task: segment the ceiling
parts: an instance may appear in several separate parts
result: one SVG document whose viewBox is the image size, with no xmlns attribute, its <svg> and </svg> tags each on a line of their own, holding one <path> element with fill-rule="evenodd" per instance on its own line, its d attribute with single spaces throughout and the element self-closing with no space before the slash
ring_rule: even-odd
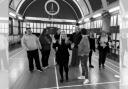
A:
<svg viewBox="0 0 128 89">
<path fill-rule="evenodd" d="M 103 8 L 107 8 L 104 6 L 108 6 L 114 3 L 118 2 L 118 0 L 55 0 L 59 5 L 60 9 L 58 14 L 53 16 L 54 18 L 61 19 L 65 19 L 78 20 L 95 12 Z M 9 6 L 10 8 L 11 9 L 15 11 L 19 14 L 25 17 L 37 17 L 48 18 L 51 16 L 47 14 L 44 8 L 45 4 L 48 0 L 10 0 Z M 55 8 L 56 10 L 56 5 Z"/>
</svg>

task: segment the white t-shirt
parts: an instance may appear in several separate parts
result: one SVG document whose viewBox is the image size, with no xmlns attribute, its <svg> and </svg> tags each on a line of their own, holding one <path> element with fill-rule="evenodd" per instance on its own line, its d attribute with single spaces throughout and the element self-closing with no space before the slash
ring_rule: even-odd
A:
<svg viewBox="0 0 128 89">
<path fill-rule="evenodd" d="M 38 45 L 37 42 L 38 38 L 34 35 L 33 34 L 31 35 L 24 35 L 22 39 L 22 46 L 23 46 L 28 50 L 33 50 L 38 49 Z M 27 45 L 27 46 L 26 47 L 26 45 Z"/>
<path fill-rule="evenodd" d="M 106 47 L 106 43 L 108 42 L 108 38 L 106 37 L 101 37 L 100 39 L 100 43 L 102 47 Z"/>
</svg>

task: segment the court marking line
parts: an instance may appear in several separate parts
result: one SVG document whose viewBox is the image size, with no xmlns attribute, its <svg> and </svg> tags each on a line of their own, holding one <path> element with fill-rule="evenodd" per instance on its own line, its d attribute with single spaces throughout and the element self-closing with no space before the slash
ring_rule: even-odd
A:
<svg viewBox="0 0 128 89">
<path fill-rule="evenodd" d="M 58 81 L 57 72 L 56 66 L 55 65 L 55 69 L 56 81 L 57 89 L 59 89 L 59 85 Z M 54 58 L 54 66 L 55 64 L 55 56 Z"/>
<path fill-rule="evenodd" d="M 112 68 L 105 64 L 106 68 L 107 67 L 118 74 L 120 74 L 120 73 Z"/>
<path fill-rule="evenodd" d="M 89 85 L 88 86 L 94 85 L 93 86 L 99 85 L 112 84 L 119 83 L 121 81 L 115 81 L 113 82 L 108 82 L 96 83 L 88 84 L 82 85 L 84 84 L 76 85 L 65 86 L 61 86 L 58 88 L 65 88 L 78 87 Z M 58 87 L 51 87 L 49 88 L 38 88 L 41 89 L 54 89 Z"/>
<path fill-rule="evenodd" d="M 112 70 L 114 72 L 118 74 L 120 73 L 117 71 L 105 64 L 105 66 Z M 94 60 L 97 62 L 99 61 Z"/>
<path fill-rule="evenodd" d="M 119 67 L 114 64 L 110 62 L 106 61 L 108 63 L 119 69 L 121 67 Z M 111 59 L 110 58 L 110 60 L 111 60 Z"/>
<path fill-rule="evenodd" d="M 19 54 L 23 52 L 24 49 L 21 50 L 15 54 L 8 58 L 11 59 Z"/>
<path fill-rule="evenodd" d="M 108 63 L 117 68 L 121 68 L 112 63 L 108 61 L 105 61 Z M 96 54 L 95 57 L 98 57 Z M 106 58 L 110 60 L 112 59 Z"/>
</svg>

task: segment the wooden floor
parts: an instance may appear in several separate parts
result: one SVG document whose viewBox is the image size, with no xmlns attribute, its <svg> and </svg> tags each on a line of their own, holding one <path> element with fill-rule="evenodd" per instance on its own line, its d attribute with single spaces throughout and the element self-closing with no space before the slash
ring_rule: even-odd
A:
<svg viewBox="0 0 128 89">
<path fill-rule="evenodd" d="M 58 66 L 53 65 L 55 64 L 54 59 L 54 54 L 52 49 L 52 51 L 49 59 L 49 63 L 50 67 L 43 72 L 36 71 L 36 70 L 32 73 L 31 74 L 28 70 L 28 62 L 25 50 L 21 49 L 12 53 L 10 53 L 10 70 L 9 75 L 10 81 L 10 89 L 119 89 L 120 85 L 119 83 L 120 77 L 119 69 L 119 64 L 112 61 L 108 59 L 107 60 L 105 67 L 105 69 L 103 69 L 99 70 L 98 65 L 98 60 L 97 53 L 94 54 L 96 55 L 93 55 L 92 61 L 95 68 L 93 69 L 89 69 L 89 80 L 90 80 L 89 84 L 83 85 L 82 86 L 83 80 L 78 80 L 77 78 L 80 74 L 79 68 L 77 67 L 70 67 L 69 78 L 69 82 L 59 83 L 60 76 L 58 72 Z"/>
</svg>

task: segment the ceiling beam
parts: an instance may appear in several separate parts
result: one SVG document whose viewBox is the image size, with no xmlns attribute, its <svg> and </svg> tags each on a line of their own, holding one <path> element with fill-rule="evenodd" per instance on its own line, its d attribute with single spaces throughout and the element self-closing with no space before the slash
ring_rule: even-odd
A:
<svg viewBox="0 0 128 89">
<path fill-rule="evenodd" d="M 106 9 L 107 7 L 107 1 L 105 0 L 101 0 L 103 8 Z"/>
<path fill-rule="evenodd" d="M 71 7 L 75 14 L 77 18 L 78 19 L 79 19 L 78 15 L 74 8 L 65 0 L 62 0 Z"/>
<path fill-rule="evenodd" d="M 89 2 L 89 0 L 83 0 L 86 2 L 89 9 L 90 13 L 93 13 L 91 6 Z"/>
</svg>

